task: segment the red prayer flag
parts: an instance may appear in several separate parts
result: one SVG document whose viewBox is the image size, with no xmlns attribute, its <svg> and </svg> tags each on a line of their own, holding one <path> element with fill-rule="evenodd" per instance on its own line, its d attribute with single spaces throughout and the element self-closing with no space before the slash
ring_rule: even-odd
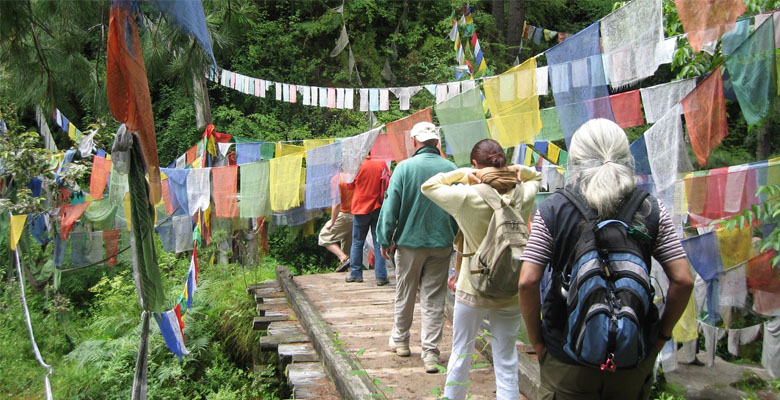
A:
<svg viewBox="0 0 780 400">
<path fill-rule="evenodd" d="M 215 167 L 211 169 L 212 177 L 212 181 L 214 189 L 214 201 L 216 217 L 221 218 L 230 218 L 239 217 L 237 199 L 237 186 L 238 166 L 226 166 L 222 167 Z"/>
<path fill-rule="evenodd" d="M 767 292 L 780 293 L 780 276 L 777 269 L 772 266 L 771 261 L 775 255 L 774 251 L 770 250 L 748 260 L 746 272 L 746 281 L 747 287 L 755 290 L 759 290 Z"/>
<path fill-rule="evenodd" d="M 390 146 L 389 136 L 386 134 L 379 134 L 376 139 L 370 151 L 372 159 L 385 161 L 390 160 L 395 160 L 394 154 Z"/>
<path fill-rule="evenodd" d="M 115 2 L 111 8 L 107 44 L 106 75 L 107 95 L 110 108 L 114 117 L 126 124 L 128 131 L 137 132 L 146 164 L 146 169 L 149 176 L 150 189 L 149 198 L 151 205 L 159 202 L 161 195 L 159 164 L 153 115 L 145 67 L 135 17 L 131 12 L 129 3 Z"/>
<path fill-rule="evenodd" d="M 687 125 L 692 147 L 698 162 L 702 167 L 706 164 L 710 151 L 719 145 L 728 134 L 727 118 L 721 73 L 719 66 L 706 78 L 698 84 L 696 88 L 681 101 L 684 109 L 685 120 Z"/>
<path fill-rule="evenodd" d="M 198 145 L 196 144 L 190 148 L 186 151 L 185 156 L 186 164 L 189 165 L 193 162 L 194 162 L 197 157 L 197 151 Z"/>
<path fill-rule="evenodd" d="M 610 96 L 610 101 L 615 121 L 623 129 L 636 126 L 643 125 L 644 121 L 641 108 L 641 99 L 639 89 L 627 92 L 617 94 Z"/>
<path fill-rule="evenodd" d="M 119 229 L 103 231 L 103 239 L 105 247 L 106 255 L 108 259 L 106 263 L 107 266 L 115 266 L 117 261 L 118 250 L 120 234 L 121 230 Z"/>
<path fill-rule="evenodd" d="M 96 155 L 93 159 L 93 165 L 90 180 L 90 196 L 95 199 L 101 199 L 103 196 L 105 188 L 112 165 L 111 160 Z"/>
<path fill-rule="evenodd" d="M 161 185 L 162 191 L 162 196 L 167 215 L 171 215 L 174 210 L 172 202 L 171 202 L 169 185 L 168 183 L 168 179 L 163 180 Z"/>
<path fill-rule="evenodd" d="M 410 157 L 415 153 L 409 133 L 414 125 L 420 122 L 432 122 L 431 107 L 428 107 L 413 114 L 407 117 L 391 122 L 386 125 L 386 134 L 395 160 L 398 162 Z M 440 148 L 441 142 L 438 143 Z"/>
</svg>

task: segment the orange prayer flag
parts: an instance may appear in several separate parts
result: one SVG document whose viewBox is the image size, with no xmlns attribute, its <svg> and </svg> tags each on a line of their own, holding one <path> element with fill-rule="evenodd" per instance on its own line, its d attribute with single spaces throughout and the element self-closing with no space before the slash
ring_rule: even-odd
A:
<svg viewBox="0 0 780 400">
<path fill-rule="evenodd" d="M 150 189 L 149 198 L 151 204 L 158 204 L 161 194 L 159 164 L 153 115 L 145 67 L 135 18 L 128 3 L 117 2 L 113 4 L 110 14 L 107 45 L 106 72 L 107 97 L 112 113 L 117 120 L 125 123 L 129 131 L 137 132 L 146 164 L 146 169 L 149 176 Z"/>
<path fill-rule="evenodd" d="M 634 90 L 628 92 L 612 95 L 609 102 L 611 105 L 615 121 L 623 129 L 630 127 L 638 126 L 644 124 L 644 120 L 642 115 L 640 94 L 639 90 Z"/>
<path fill-rule="evenodd" d="M 90 196 L 95 199 L 101 199 L 103 196 L 105 188 L 112 165 L 111 160 L 96 155 L 93 159 L 93 166 L 90 181 Z"/>
<path fill-rule="evenodd" d="M 72 229 L 74 224 L 81 216 L 89 205 L 91 203 L 87 201 L 73 205 L 63 205 L 60 209 L 59 215 L 61 218 L 61 229 L 60 234 L 62 240 L 67 240 L 69 234 Z"/>
<path fill-rule="evenodd" d="M 677 11 L 684 30 L 687 34 L 687 38 L 695 52 L 699 52 L 704 44 L 718 40 L 723 34 L 732 30 L 738 17 L 746 12 L 743 0 L 675 0 Z"/>
<path fill-rule="evenodd" d="M 428 107 L 413 114 L 407 117 L 388 123 L 385 128 L 388 139 L 389 145 L 396 161 L 399 162 L 414 155 L 414 148 L 409 133 L 414 125 L 420 122 L 432 122 L 431 107 Z"/>
<path fill-rule="evenodd" d="M 720 66 L 706 78 L 698 84 L 696 88 L 681 101 L 684 111 L 685 119 L 691 141 L 691 145 L 696 156 L 698 163 L 703 166 L 707 163 L 710 151 L 719 145 L 728 134 L 727 117 Z"/>
<path fill-rule="evenodd" d="M 211 169 L 212 175 L 212 179 L 214 190 L 214 204 L 216 217 L 221 218 L 231 218 L 239 216 L 237 198 L 237 188 L 238 166 L 226 166 L 222 167 L 215 167 Z"/>
<path fill-rule="evenodd" d="M 106 265 L 108 266 L 112 266 L 116 265 L 119 243 L 120 234 L 121 230 L 119 229 L 103 231 L 103 238 L 107 260 Z"/>
</svg>

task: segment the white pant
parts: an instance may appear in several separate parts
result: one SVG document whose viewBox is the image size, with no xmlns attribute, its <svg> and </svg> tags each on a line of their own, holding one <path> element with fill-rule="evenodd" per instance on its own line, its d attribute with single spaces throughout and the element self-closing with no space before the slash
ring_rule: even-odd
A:
<svg viewBox="0 0 780 400">
<path fill-rule="evenodd" d="M 519 399 L 517 353 L 516 344 L 517 336 L 521 322 L 521 311 L 519 303 L 504 308 L 493 310 L 475 308 L 456 300 L 454 309 L 453 324 L 453 340 L 452 351 L 448 362 L 446 382 L 444 393 L 445 397 L 452 400 L 461 400 L 466 398 L 468 377 L 472 361 L 472 356 L 475 346 L 475 340 L 485 316 L 489 318 L 490 324 L 491 342 L 496 384 L 496 399 Z"/>
</svg>

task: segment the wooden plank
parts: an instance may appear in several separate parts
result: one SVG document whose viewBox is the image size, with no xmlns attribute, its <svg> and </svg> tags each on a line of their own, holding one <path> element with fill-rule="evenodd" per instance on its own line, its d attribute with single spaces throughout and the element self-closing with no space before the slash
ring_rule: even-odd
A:
<svg viewBox="0 0 780 400">
<path fill-rule="evenodd" d="M 275 281 L 277 280 L 271 280 L 256 284 L 249 284 L 247 287 L 247 293 L 251 295 L 255 293 L 253 292 L 258 289 L 279 288 L 278 282 Z"/>
<path fill-rule="evenodd" d="M 285 296 L 284 292 L 279 291 L 281 292 L 266 292 L 262 294 L 257 294 L 255 295 L 255 299 L 257 303 L 263 303 L 265 299 L 280 298 L 285 298 Z"/>
<path fill-rule="evenodd" d="M 328 374 L 333 381 L 340 396 L 347 399 L 362 399 L 373 398 L 378 392 L 368 377 L 352 373 L 355 361 L 333 342 L 334 334 L 306 294 L 296 285 L 288 269 L 282 266 L 277 266 L 276 273 L 277 279 L 290 300 L 292 307 L 299 319 L 301 324 L 312 340 L 312 344 Z"/>
<path fill-rule="evenodd" d="M 262 303 L 256 305 L 256 311 L 259 316 L 263 316 L 270 311 L 271 312 L 280 312 L 289 311 L 286 313 L 291 315 L 292 311 L 285 302 L 284 304 L 281 303 Z"/>
<path fill-rule="evenodd" d="M 267 329 L 269 335 L 275 335 L 298 334 L 302 334 L 304 333 L 300 325 L 297 321 L 283 320 L 281 321 L 276 321 L 270 323 Z"/>
<path fill-rule="evenodd" d="M 316 353 L 311 343 L 302 343 L 298 344 L 281 344 L 278 348 L 278 353 L 283 364 L 306 362 L 319 362 L 319 358 Z"/>
<path fill-rule="evenodd" d="M 304 334 L 299 334 L 295 335 L 286 335 L 264 336 L 260 337 L 258 341 L 261 349 L 264 350 L 276 350 L 280 344 L 299 343 L 308 342 L 309 340 L 308 336 Z"/>
<path fill-rule="evenodd" d="M 281 315 L 283 316 L 270 316 L 254 317 L 253 322 L 253 330 L 265 330 L 268 328 L 269 324 L 275 321 L 288 321 L 290 317 Z"/>
<path fill-rule="evenodd" d="M 287 305 L 288 303 L 287 299 L 284 297 L 279 297 L 275 298 L 259 298 L 261 299 L 256 298 L 258 304 L 282 304 Z"/>
</svg>

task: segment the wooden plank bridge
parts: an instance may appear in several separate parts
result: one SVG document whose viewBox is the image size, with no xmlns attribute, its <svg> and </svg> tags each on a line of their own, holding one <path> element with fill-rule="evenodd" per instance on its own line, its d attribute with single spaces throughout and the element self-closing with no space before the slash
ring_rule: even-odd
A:
<svg viewBox="0 0 780 400">
<path fill-rule="evenodd" d="M 265 330 L 268 334 L 262 337 L 260 345 L 263 350 L 277 351 L 284 366 L 294 398 L 338 399 L 397 398 L 431 399 L 440 398 L 445 382 L 445 373 L 425 374 L 420 356 L 420 309 L 416 306 L 410 345 L 412 353 L 410 357 L 399 357 L 389 349 L 388 340 L 392 328 L 395 290 L 393 279 L 388 286 L 376 287 L 372 271 L 364 273 L 364 283 L 345 283 L 343 273 L 316 274 L 293 277 L 287 268 L 280 266 L 277 270 L 277 280 L 250 286 L 250 293 L 256 297 L 258 316 L 253 321 L 255 329 Z M 471 399 L 495 399 L 495 383 L 493 369 L 489 362 L 489 350 L 482 342 L 478 342 L 479 355 L 469 376 L 468 391 Z M 518 342 L 520 378 L 519 391 L 534 399 L 538 382 L 538 365 L 533 355 L 527 356 L 530 347 Z M 450 355 L 452 332 L 451 319 L 452 295 L 448 301 L 448 319 L 444 326 L 440 362 L 445 368 Z"/>
</svg>

